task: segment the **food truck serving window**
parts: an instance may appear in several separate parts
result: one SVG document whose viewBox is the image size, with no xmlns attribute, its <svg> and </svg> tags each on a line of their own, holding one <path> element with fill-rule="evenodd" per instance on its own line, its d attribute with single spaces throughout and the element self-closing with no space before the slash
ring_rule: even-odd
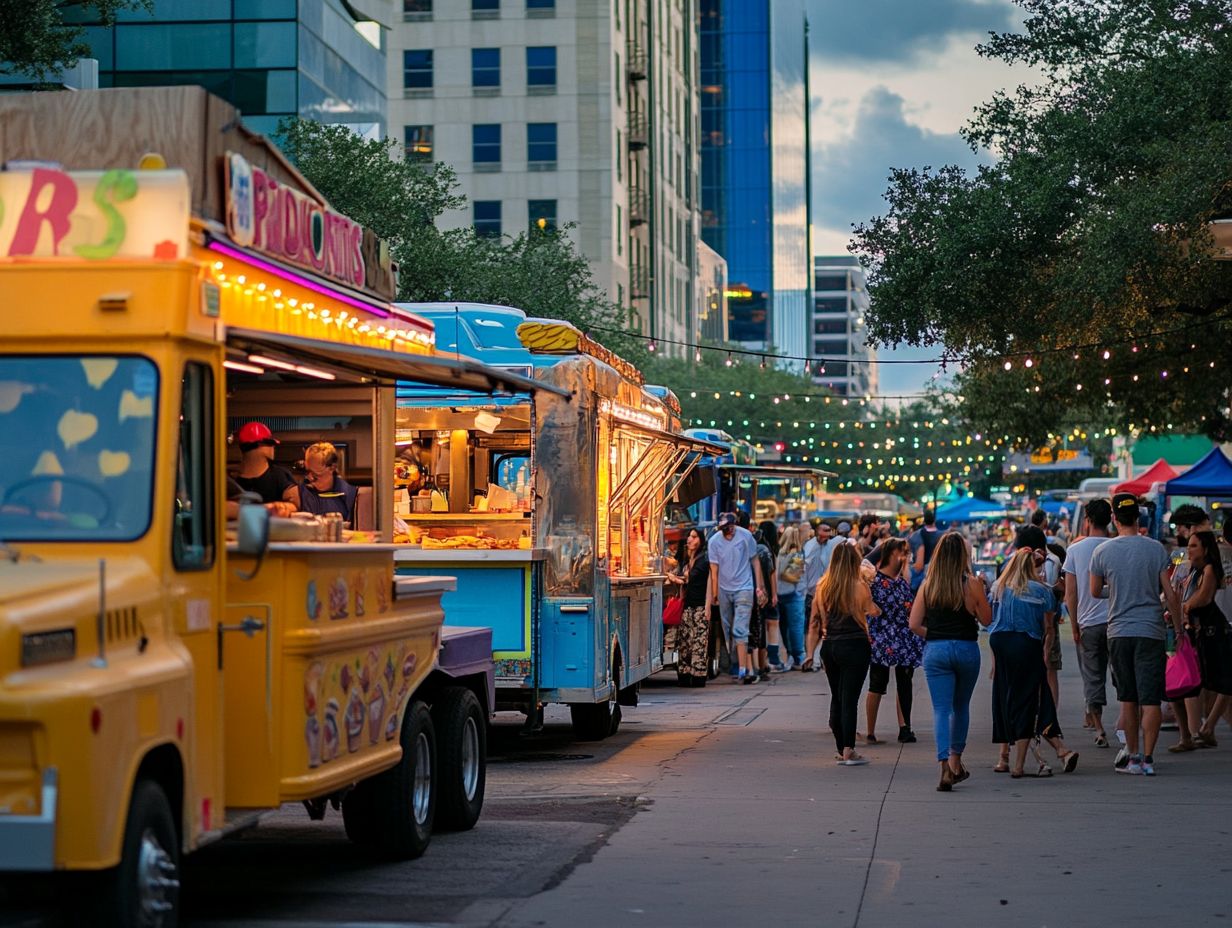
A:
<svg viewBox="0 0 1232 928">
<path fill-rule="evenodd" d="M 0 539 L 7 541 L 131 541 L 145 534 L 151 520 L 157 403 L 159 380 L 156 364 L 144 357 L 105 355 L 27 355 L 0 358 L 0 435 L 4 436 L 0 467 Z"/>
</svg>

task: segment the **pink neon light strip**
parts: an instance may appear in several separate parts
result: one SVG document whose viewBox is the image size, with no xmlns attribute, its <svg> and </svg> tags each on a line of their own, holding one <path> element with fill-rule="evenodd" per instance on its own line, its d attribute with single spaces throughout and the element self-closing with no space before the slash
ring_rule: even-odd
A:
<svg viewBox="0 0 1232 928">
<path fill-rule="evenodd" d="M 211 239 L 208 247 L 241 262 L 260 269 L 286 280 L 333 299 L 383 318 L 389 318 L 394 314 L 325 287 L 310 279 L 291 273 L 276 265 L 269 263 L 224 243 Z M 421 322 L 418 327 L 427 334 L 431 334 L 432 328 L 425 328 Z M 414 323 L 415 321 L 399 314 L 399 318 Z"/>
</svg>

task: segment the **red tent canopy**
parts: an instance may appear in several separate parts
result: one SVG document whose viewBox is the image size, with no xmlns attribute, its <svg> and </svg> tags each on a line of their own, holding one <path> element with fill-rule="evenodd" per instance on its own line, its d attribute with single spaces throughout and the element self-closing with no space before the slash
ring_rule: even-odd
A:
<svg viewBox="0 0 1232 928">
<path fill-rule="evenodd" d="M 1140 496 L 1148 492 L 1154 483 L 1165 482 L 1179 476 L 1179 472 L 1161 458 L 1154 463 L 1142 474 L 1132 479 L 1119 484 L 1112 488 L 1112 493 L 1133 493 Z"/>
</svg>

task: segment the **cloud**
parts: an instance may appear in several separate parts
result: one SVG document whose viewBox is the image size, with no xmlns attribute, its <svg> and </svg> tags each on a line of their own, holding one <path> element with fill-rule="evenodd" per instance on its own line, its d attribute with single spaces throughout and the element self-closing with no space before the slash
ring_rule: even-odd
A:
<svg viewBox="0 0 1232 928">
<path fill-rule="evenodd" d="M 865 0 L 857 4 L 849 0 L 813 0 L 809 5 L 810 49 L 816 63 L 823 64 L 845 59 L 896 63 L 941 49 L 957 33 L 984 35 L 991 31 L 1005 31 L 1015 27 L 1017 20 L 1015 9 L 1005 0 Z"/>
<path fill-rule="evenodd" d="M 852 223 L 862 221 L 884 212 L 885 204 L 882 197 L 887 187 L 890 169 L 941 165 L 953 163 L 970 168 L 989 160 L 987 156 L 974 154 L 957 133 L 935 133 L 909 121 L 904 98 L 881 85 L 867 92 L 861 101 L 850 133 L 827 144 L 827 140 L 819 139 L 813 174 L 814 204 L 814 222 L 819 228 L 847 234 Z"/>
</svg>

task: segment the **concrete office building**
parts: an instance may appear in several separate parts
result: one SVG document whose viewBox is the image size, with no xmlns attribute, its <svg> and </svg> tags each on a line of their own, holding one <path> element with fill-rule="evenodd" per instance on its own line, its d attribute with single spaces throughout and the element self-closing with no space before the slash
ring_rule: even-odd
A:
<svg viewBox="0 0 1232 928">
<path fill-rule="evenodd" d="M 728 264 L 730 338 L 754 348 L 772 347 L 779 354 L 807 358 L 810 296 L 807 31 L 804 0 L 700 0 L 703 236 L 708 245 L 724 256 Z M 783 363 L 784 367 L 803 370 L 804 362 Z"/>
<path fill-rule="evenodd" d="M 455 169 L 468 208 L 441 218 L 445 227 L 471 225 L 484 234 L 514 235 L 537 225 L 576 224 L 575 239 L 608 297 L 627 309 L 629 326 L 661 341 L 690 342 L 698 327 L 699 150 L 697 132 L 697 0 L 404 0 L 389 42 L 388 82 L 391 134 L 402 134 L 407 157 L 447 163 Z M 683 348 L 664 343 L 661 350 L 682 354 Z"/>
<path fill-rule="evenodd" d="M 816 257 L 814 265 L 814 290 L 811 326 L 811 352 L 814 357 L 826 359 L 824 374 L 816 366 L 812 370 L 814 382 L 844 396 L 876 396 L 879 390 L 875 350 L 868 344 L 864 317 L 870 305 L 864 270 L 854 256 Z"/>
<path fill-rule="evenodd" d="M 121 87 L 196 84 L 227 100 L 241 110 L 246 126 L 270 135 L 283 117 L 297 115 L 327 123 L 346 125 L 362 135 L 379 139 L 386 133 L 385 64 L 382 37 L 393 18 L 394 0 L 154 0 L 153 11 L 121 10 L 114 28 L 91 23 L 91 7 L 64 9 L 65 18 L 85 25 L 85 37 L 98 64 L 98 87 Z"/>
</svg>

